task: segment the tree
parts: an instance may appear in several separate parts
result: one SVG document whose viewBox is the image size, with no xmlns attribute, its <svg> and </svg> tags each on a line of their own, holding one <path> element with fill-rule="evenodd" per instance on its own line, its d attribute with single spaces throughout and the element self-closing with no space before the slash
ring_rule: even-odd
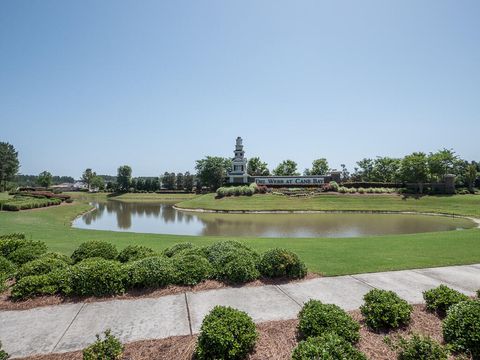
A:
<svg viewBox="0 0 480 360">
<path fill-rule="evenodd" d="M 18 153 L 15 149 L 13 145 L 5 142 L 0 142 L 0 191 L 5 191 L 7 182 L 13 180 L 19 169 Z"/>
<path fill-rule="evenodd" d="M 478 176 L 477 163 L 473 162 L 468 165 L 467 170 L 465 174 L 465 178 L 469 188 L 469 191 L 473 193 L 476 180 Z"/>
<path fill-rule="evenodd" d="M 450 174 L 461 175 L 459 171 L 460 164 L 460 160 L 452 149 L 443 149 L 434 153 L 430 153 L 427 160 L 428 162 L 428 167 L 430 175 L 433 180 L 440 181 L 443 179 L 446 174 Z"/>
<path fill-rule="evenodd" d="M 228 158 L 207 156 L 206 158 L 196 161 L 197 180 L 199 180 L 202 185 L 209 187 L 211 191 L 216 191 L 219 187 L 223 185 L 227 172 L 231 169 L 232 161 Z"/>
<path fill-rule="evenodd" d="M 176 189 L 179 190 L 183 190 L 184 186 L 184 175 L 182 173 L 178 173 L 176 176 Z"/>
<path fill-rule="evenodd" d="M 399 159 L 387 157 L 377 157 L 374 161 L 370 176 L 370 181 L 381 182 L 397 182 L 399 175 L 399 171 L 401 163 L 401 160 Z"/>
<path fill-rule="evenodd" d="M 189 192 L 192 191 L 194 183 L 194 176 L 192 175 L 187 171 L 184 176 L 184 185 L 183 183 L 184 190 Z"/>
<path fill-rule="evenodd" d="M 292 160 L 284 160 L 273 170 L 273 174 L 277 176 L 296 176 L 300 174 L 297 171 L 297 163 Z"/>
<path fill-rule="evenodd" d="M 175 188 L 175 180 L 176 178 L 175 173 L 173 173 L 165 172 L 163 177 L 162 178 L 162 183 L 163 187 L 169 190 L 174 190 Z"/>
<path fill-rule="evenodd" d="M 309 175 L 326 175 L 330 169 L 328 162 L 326 158 L 321 158 L 313 161 L 311 170 L 309 171 Z"/>
<path fill-rule="evenodd" d="M 341 172 L 341 177 L 342 181 L 346 181 L 350 179 L 350 173 L 347 168 L 345 164 L 341 164 L 342 171 Z"/>
<path fill-rule="evenodd" d="M 254 157 L 250 158 L 247 164 L 247 173 L 252 176 L 269 176 L 270 174 L 267 163 L 261 161 L 259 157 Z"/>
<path fill-rule="evenodd" d="M 37 181 L 40 186 L 47 188 L 51 185 L 52 181 L 52 175 L 51 173 L 47 171 L 44 171 L 38 175 L 38 177 Z"/>
<path fill-rule="evenodd" d="M 118 190 L 120 191 L 127 192 L 129 189 L 131 181 L 132 170 L 130 166 L 126 165 L 122 166 L 120 166 L 117 171 L 117 178 Z"/>
<path fill-rule="evenodd" d="M 82 176 L 82 180 L 87 186 L 88 190 L 92 189 L 91 188 L 92 179 L 95 177 L 96 177 L 96 173 L 91 170 L 93 169 L 88 168 L 83 172 Z"/>
<path fill-rule="evenodd" d="M 92 177 L 90 181 L 89 188 L 90 190 L 90 186 L 92 189 L 99 190 L 104 190 L 105 188 L 105 183 L 103 178 L 95 175 L 95 176 Z"/>
<path fill-rule="evenodd" d="M 358 168 L 357 172 L 356 170 L 356 175 L 359 177 L 360 181 L 366 181 L 364 182 L 372 181 L 372 175 L 374 167 L 374 163 L 372 159 L 366 158 L 363 159 L 357 162 Z"/>
<path fill-rule="evenodd" d="M 400 175 L 403 181 L 407 182 L 416 183 L 418 184 L 419 192 L 422 193 L 423 191 L 423 183 L 428 180 L 429 172 L 428 168 L 427 157 L 425 153 L 421 152 L 415 152 L 411 154 L 404 157 L 401 162 Z"/>
</svg>

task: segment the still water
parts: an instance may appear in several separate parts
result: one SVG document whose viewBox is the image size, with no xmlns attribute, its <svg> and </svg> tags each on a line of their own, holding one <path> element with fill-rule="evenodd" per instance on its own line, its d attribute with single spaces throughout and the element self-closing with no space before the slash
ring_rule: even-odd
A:
<svg viewBox="0 0 480 360">
<path fill-rule="evenodd" d="M 327 214 L 233 214 L 197 213 L 178 211 L 173 208 L 173 203 L 128 203 L 117 201 L 91 203 L 97 209 L 76 219 L 72 225 L 77 228 L 103 230 L 184 235 L 250 236 L 257 237 L 352 237 L 388 234 L 402 234 L 463 229 L 474 227 L 474 223 L 467 219 L 424 215 L 384 214 L 337 213 Z"/>
</svg>

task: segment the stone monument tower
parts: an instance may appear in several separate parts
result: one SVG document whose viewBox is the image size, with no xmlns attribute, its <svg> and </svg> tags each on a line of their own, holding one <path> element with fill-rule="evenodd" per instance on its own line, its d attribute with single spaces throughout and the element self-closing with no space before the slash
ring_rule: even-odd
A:
<svg viewBox="0 0 480 360">
<path fill-rule="evenodd" d="M 235 156 L 232 160 L 232 170 L 228 173 L 229 183 L 244 184 L 248 183 L 247 164 L 247 160 L 244 156 L 245 153 L 243 149 L 243 141 L 241 137 L 237 137 L 236 142 L 234 153 Z"/>
</svg>

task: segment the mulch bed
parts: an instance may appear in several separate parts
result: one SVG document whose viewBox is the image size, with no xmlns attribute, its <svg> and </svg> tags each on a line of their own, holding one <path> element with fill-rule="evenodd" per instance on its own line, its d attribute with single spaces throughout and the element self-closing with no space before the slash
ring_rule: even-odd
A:
<svg viewBox="0 0 480 360">
<path fill-rule="evenodd" d="M 389 360 L 396 359 L 396 354 L 384 341 L 385 335 L 393 338 L 401 336 L 408 336 L 415 333 L 431 336 L 438 341 L 442 342 L 441 319 L 434 314 L 427 312 L 424 305 L 415 305 L 410 325 L 402 329 L 385 333 L 374 333 L 366 327 L 358 310 L 350 312 L 353 318 L 361 323 L 361 338 L 357 346 L 370 360 Z M 289 360 L 293 349 L 298 342 L 296 328 L 299 320 L 289 320 L 285 321 L 275 321 L 258 324 L 257 328 L 260 335 L 254 351 L 247 359 L 251 360 L 263 360 L 267 359 L 284 360 Z M 179 336 L 160 340 L 137 341 L 125 345 L 124 360 L 168 360 L 172 359 L 179 360 L 188 360 L 192 359 L 197 336 Z M 62 354 L 55 354 L 23 358 L 25 360 L 82 360 L 82 353 L 79 351 Z M 460 357 L 453 356 L 449 359 L 460 359 Z"/>
<path fill-rule="evenodd" d="M 83 302 L 89 302 L 87 303 L 115 300 L 131 300 L 143 298 L 156 298 L 169 295 L 181 294 L 187 292 L 195 292 L 232 287 L 247 287 L 269 285 L 279 285 L 289 283 L 294 283 L 319 277 L 320 275 L 312 273 L 308 273 L 306 277 L 300 280 L 282 279 L 261 279 L 239 285 L 233 285 L 218 281 L 212 280 L 208 280 L 200 283 L 194 286 L 177 286 L 173 285 L 158 289 L 148 289 L 129 291 L 121 295 L 101 297 L 63 297 L 58 295 L 50 296 L 41 296 L 21 301 L 12 301 L 10 298 L 10 289 L 0 294 L 0 310 L 25 310 L 43 306 Z"/>
</svg>

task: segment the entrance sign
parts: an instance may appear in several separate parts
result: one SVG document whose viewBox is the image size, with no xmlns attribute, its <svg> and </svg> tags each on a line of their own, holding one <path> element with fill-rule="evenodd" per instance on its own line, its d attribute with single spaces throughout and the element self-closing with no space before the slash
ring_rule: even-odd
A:
<svg viewBox="0 0 480 360">
<path fill-rule="evenodd" d="M 313 186 L 324 185 L 326 176 L 301 176 L 297 177 L 281 176 L 269 176 L 267 177 L 255 177 L 255 182 L 257 185 L 278 186 L 290 186 L 295 185 L 302 186 L 306 186 L 310 185 Z"/>
</svg>

